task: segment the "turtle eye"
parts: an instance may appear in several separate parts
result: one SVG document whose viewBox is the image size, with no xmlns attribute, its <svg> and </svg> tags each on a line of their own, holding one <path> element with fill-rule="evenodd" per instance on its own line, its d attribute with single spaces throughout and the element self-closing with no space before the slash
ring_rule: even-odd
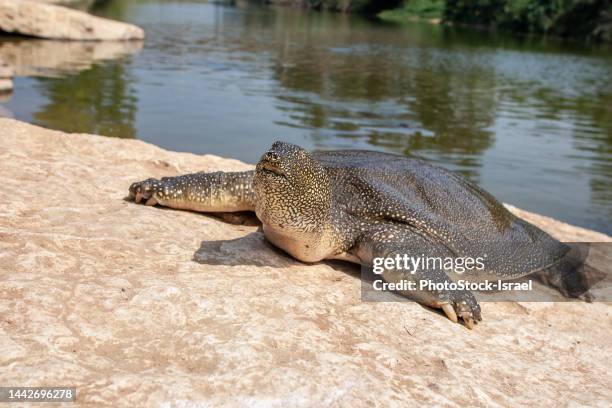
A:
<svg viewBox="0 0 612 408">
<path fill-rule="evenodd" d="M 275 163 L 279 161 L 280 159 L 279 155 L 273 151 L 269 151 L 264 154 L 264 159 L 268 161 L 273 162 Z"/>
</svg>

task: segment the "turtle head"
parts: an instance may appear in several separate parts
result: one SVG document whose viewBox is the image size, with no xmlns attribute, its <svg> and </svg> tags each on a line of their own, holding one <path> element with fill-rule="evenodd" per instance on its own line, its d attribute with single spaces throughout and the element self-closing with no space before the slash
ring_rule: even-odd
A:
<svg viewBox="0 0 612 408">
<path fill-rule="evenodd" d="M 261 158 L 256 167 L 254 180 L 255 206 L 258 218 L 265 224 L 290 232 L 312 232 L 321 231 L 326 225 L 330 219 L 331 201 L 331 183 L 326 169 L 307 151 L 297 145 L 281 142 L 275 142 L 270 149 Z"/>
</svg>

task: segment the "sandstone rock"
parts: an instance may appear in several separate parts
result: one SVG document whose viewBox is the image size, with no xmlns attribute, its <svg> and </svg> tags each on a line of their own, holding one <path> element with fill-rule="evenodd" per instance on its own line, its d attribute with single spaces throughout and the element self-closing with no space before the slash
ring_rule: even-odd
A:
<svg viewBox="0 0 612 408">
<path fill-rule="evenodd" d="M 143 45 L 143 41 L 120 41 L 86 42 L 50 40 L 29 40 L 0 42 L 0 60 L 12 65 L 15 76 L 55 76 L 78 72 L 90 68 L 94 63 L 106 60 L 112 60 L 139 52 Z"/>
<path fill-rule="evenodd" d="M 12 83 L 13 72 L 12 68 L 7 65 L 0 59 L 0 94 L 4 94 L 11 93 L 13 89 L 13 81 Z"/>
<path fill-rule="evenodd" d="M 516 215 L 540 227 L 557 239 L 566 242 L 610 242 L 611 238 L 605 234 L 579 227 L 567 224 L 552 218 L 529 212 L 508 204 L 504 204 L 508 209 Z"/>
<path fill-rule="evenodd" d="M 90 15 L 84 12 L 54 5 L 24 0 L 0 0 L 0 31 L 42 38 L 72 40 L 131 40 L 144 38 L 144 31 L 139 27 L 129 24 L 114 21 Z"/>
<path fill-rule="evenodd" d="M 12 92 L 13 88 L 13 84 L 12 80 L 13 72 L 12 68 L 7 65 L 0 59 L 0 94 L 4 94 Z"/>
<path fill-rule="evenodd" d="M 213 217 L 195 213 L 140 206 L 123 200 L 130 182 L 152 176 L 157 177 L 194 171 L 241 170 L 251 166 L 213 156 L 169 152 L 144 142 L 56 132 L 8 119 L 0 119 L 0 350 L 0 384 L 76 386 L 79 403 L 95 406 L 349 406 L 558 406 L 608 406 L 611 400 L 612 316 L 609 303 L 483 303 L 484 321 L 472 331 L 414 303 L 362 303 L 358 268 L 335 262 L 303 265 L 271 247 L 255 227 L 230 225 Z M 560 238 L 610 241 L 610 237 L 513 209 Z"/>
<path fill-rule="evenodd" d="M 0 93 L 8 93 L 12 92 L 13 88 L 13 83 L 11 79 L 9 78 L 0 78 Z"/>
<path fill-rule="evenodd" d="M 14 74 L 13 70 L 9 65 L 4 62 L 4 59 L 0 58 L 0 78 L 12 78 Z"/>
</svg>

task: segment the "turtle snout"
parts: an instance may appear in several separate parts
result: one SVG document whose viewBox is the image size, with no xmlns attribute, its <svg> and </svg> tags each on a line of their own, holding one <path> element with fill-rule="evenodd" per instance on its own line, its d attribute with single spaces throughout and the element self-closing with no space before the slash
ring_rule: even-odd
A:
<svg viewBox="0 0 612 408">
<path fill-rule="evenodd" d="M 268 152 L 269 153 L 275 154 L 279 157 L 284 157 L 289 158 L 296 157 L 305 152 L 305 150 L 299 146 L 290 143 L 279 141 L 275 141 Z"/>
<path fill-rule="evenodd" d="M 259 162 L 256 167 L 258 173 L 272 174 L 275 176 L 285 176 L 284 166 L 280 155 L 272 150 L 271 150 L 263 154 Z"/>
<path fill-rule="evenodd" d="M 298 171 L 302 171 L 304 167 L 308 165 L 308 153 L 299 146 L 284 142 L 276 141 L 267 152 L 262 155 L 258 167 L 284 174 L 290 173 L 294 173 Z"/>
</svg>

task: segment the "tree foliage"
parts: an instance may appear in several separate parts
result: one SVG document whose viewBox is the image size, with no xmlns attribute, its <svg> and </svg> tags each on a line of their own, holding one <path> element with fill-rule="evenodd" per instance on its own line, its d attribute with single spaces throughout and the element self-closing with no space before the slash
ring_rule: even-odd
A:
<svg viewBox="0 0 612 408">
<path fill-rule="evenodd" d="M 343 12 L 353 12 L 369 14 L 376 14 L 382 11 L 397 8 L 403 3 L 403 0 L 266 0 L 269 2 L 275 4 L 287 4 L 298 5 L 313 9 L 324 10 L 331 10 Z"/>
<path fill-rule="evenodd" d="M 446 21 L 480 25 L 518 32 L 545 33 L 564 36 L 581 37 L 597 41 L 612 42 L 612 2 L 608 0 L 446 0 L 445 17 Z"/>
</svg>

